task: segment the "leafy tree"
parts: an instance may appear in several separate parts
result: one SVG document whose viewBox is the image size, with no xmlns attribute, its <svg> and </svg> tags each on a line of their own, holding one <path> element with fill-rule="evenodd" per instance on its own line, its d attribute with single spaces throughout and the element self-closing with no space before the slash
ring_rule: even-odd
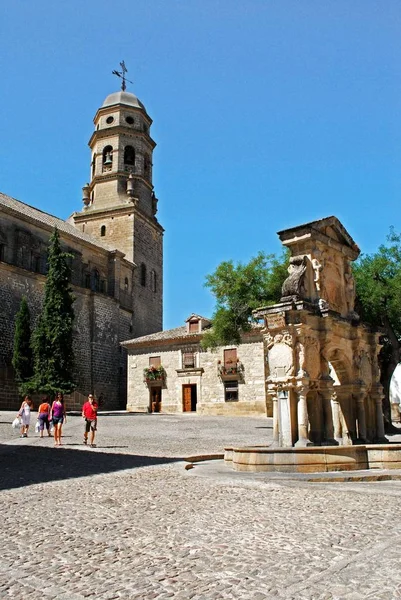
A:
<svg viewBox="0 0 401 600">
<path fill-rule="evenodd" d="M 26 297 L 24 295 L 21 301 L 19 310 L 16 316 L 14 340 L 14 346 L 12 362 L 15 373 L 15 377 L 21 393 L 23 393 L 23 385 L 33 376 L 33 368 L 31 342 L 31 326 L 30 313 Z"/>
<path fill-rule="evenodd" d="M 379 356 L 379 361 L 381 369 L 381 382 L 383 386 L 385 395 L 384 410 L 386 421 L 391 424 L 389 393 L 390 380 L 393 372 L 401 357 L 401 236 L 392 229 L 387 237 L 388 245 L 381 245 L 376 253 L 364 255 L 354 264 L 353 270 L 356 283 L 356 309 L 362 320 L 376 327 L 381 327 L 383 331 L 382 341 L 383 346 Z"/>
<path fill-rule="evenodd" d="M 207 276 L 205 286 L 211 290 L 216 299 L 216 308 L 212 318 L 213 328 L 203 336 L 202 343 L 203 348 L 213 348 L 219 345 L 240 343 L 241 333 L 250 330 L 253 322 L 252 311 L 260 306 L 272 304 L 280 300 L 282 284 L 288 275 L 287 271 L 288 259 L 286 252 L 280 258 L 261 252 L 246 264 L 240 262 L 235 265 L 232 261 L 223 261 L 212 274 Z"/>
<path fill-rule="evenodd" d="M 71 270 L 67 262 L 68 254 L 61 250 L 58 230 L 56 228 L 50 239 L 50 244 L 48 252 L 48 272 L 46 280 L 43 308 L 33 335 L 34 375 L 30 386 L 36 391 L 40 391 L 52 394 L 58 391 L 69 393 L 74 389 L 73 376 L 73 351 L 72 347 L 74 312 L 73 307 L 74 298 L 69 283 Z"/>
</svg>

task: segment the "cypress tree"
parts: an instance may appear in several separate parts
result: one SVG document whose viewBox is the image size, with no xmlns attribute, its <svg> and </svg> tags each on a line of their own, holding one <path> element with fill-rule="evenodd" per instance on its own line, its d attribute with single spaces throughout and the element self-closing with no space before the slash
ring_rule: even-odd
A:
<svg viewBox="0 0 401 600">
<path fill-rule="evenodd" d="M 15 376 L 20 392 L 23 393 L 23 385 L 33 376 L 33 359 L 31 345 L 31 332 L 30 313 L 26 298 L 24 295 L 21 301 L 19 310 L 16 316 L 14 340 L 14 345 L 12 363 L 15 372 Z"/>
<path fill-rule="evenodd" d="M 37 391 L 53 394 L 58 391 L 69 393 L 74 389 L 73 374 L 73 328 L 74 314 L 73 305 L 74 299 L 69 281 L 71 273 L 71 269 L 67 262 L 68 254 L 61 250 L 58 230 L 56 228 L 50 239 L 50 244 L 48 252 L 48 271 L 45 288 L 45 294 L 42 313 L 39 318 L 33 337 L 34 373 L 32 384 Z"/>
</svg>

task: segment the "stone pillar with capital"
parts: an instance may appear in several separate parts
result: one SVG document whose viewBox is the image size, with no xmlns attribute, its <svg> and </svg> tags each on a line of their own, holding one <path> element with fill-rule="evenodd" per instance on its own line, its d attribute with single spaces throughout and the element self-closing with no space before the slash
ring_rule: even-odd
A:
<svg viewBox="0 0 401 600">
<path fill-rule="evenodd" d="M 379 384 L 377 384 L 375 392 L 371 394 L 374 399 L 376 408 L 376 437 L 375 442 L 380 443 L 389 443 L 385 435 L 384 420 L 382 402 L 382 393 L 383 387 Z"/>
<path fill-rule="evenodd" d="M 335 438 L 335 429 L 333 416 L 332 403 L 333 391 L 330 387 L 319 391 L 322 398 L 323 427 L 323 445 L 339 445 L 339 442 Z"/>
<path fill-rule="evenodd" d="M 333 390 L 331 397 L 331 406 L 333 423 L 333 427 L 334 439 L 338 445 L 342 445 L 343 443 L 342 425 L 341 412 L 342 414 L 340 403 L 338 399 L 337 393 Z"/>
<path fill-rule="evenodd" d="M 358 392 L 353 394 L 356 400 L 357 413 L 358 429 L 358 441 L 364 443 L 369 443 L 369 440 L 367 439 L 366 416 L 365 407 L 366 389 L 362 389 Z"/>
<path fill-rule="evenodd" d="M 307 394 L 309 389 L 308 386 L 301 386 L 296 391 L 298 397 L 297 406 L 298 432 L 298 440 L 295 445 L 295 447 L 301 447 L 312 446 L 313 444 L 308 437 L 308 428 L 309 422 L 307 404 Z"/>
<path fill-rule="evenodd" d="M 279 411 L 277 390 L 268 390 L 268 396 L 272 399 L 273 413 L 273 440 L 269 447 L 278 447 L 280 444 L 279 416 Z"/>
</svg>

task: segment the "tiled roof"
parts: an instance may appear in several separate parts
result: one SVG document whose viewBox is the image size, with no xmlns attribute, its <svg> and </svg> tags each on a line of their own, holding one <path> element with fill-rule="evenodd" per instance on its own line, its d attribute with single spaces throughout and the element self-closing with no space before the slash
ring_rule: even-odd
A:
<svg viewBox="0 0 401 600">
<path fill-rule="evenodd" d="M 57 227 L 58 230 L 81 241 L 85 242 L 108 251 L 114 250 L 115 248 L 99 241 L 86 234 L 67 222 L 63 220 L 17 200 L 0 192 L 0 211 L 2 206 L 19 215 L 23 215 L 36 222 L 41 225 L 45 225 L 53 228 Z"/>
<path fill-rule="evenodd" d="M 122 345 L 127 346 L 144 344 L 149 342 L 164 341 L 180 338 L 192 337 L 196 337 L 200 335 L 199 333 L 187 333 L 187 328 L 185 325 L 179 327 L 168 330 L 166 330 L 143 336 L 122 342 Z"/>
<path fill-rule="evenodd" d="M 185 339 L 189 341 L 192 338 L 196 338 L 202 335 L 205 331 L 210 331 L 210 329 L 205 329 L 201 332 L 192 333 L 188 333 L 186 325 L 171 329 L 162 331 L 121 342 L 122 346 L 130 347 L 150 344 L 151 345 L 156 342 L 166 342 L 170 340 Z M 250 335 L 259 333 L 262 330 L 263 326 L 258 324 L 253 324 L 251 331 L 246 333 L 245 335 Z"/>
</svg>

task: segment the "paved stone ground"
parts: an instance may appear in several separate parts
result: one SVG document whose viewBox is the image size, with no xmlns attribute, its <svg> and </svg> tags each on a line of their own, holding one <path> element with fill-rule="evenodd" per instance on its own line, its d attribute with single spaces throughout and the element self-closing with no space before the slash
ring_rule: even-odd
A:
<svg viewBox="0 0 401 600">
<path fill-rule="evenodd" d="M 3 521 L 0 533 L 0 598 L 73 600 L 98 599 L 253 600 L 273 599 L 314 600 L 384 600 L 401 598 L 401 529 L 400 522 L 401 482 L 311 484 L 301 481 L 280 481 L 258 477 L 203 477 L 200 466 L 186 472 L 182 457 L 195 454 L 221 452 L 225 444 L 264 444 L 272 436 L 270 419 L 153 415 L 101 416 L 96 450 L 82 446 L 82 418 L 70 416 L 64 429 L 63 448 L 53 448 L 51 439 L 40 440 L 34 435 L 21 441 L 11 429 L 12 413 L 0 413 L 0 507 Z"/>
</svg>

